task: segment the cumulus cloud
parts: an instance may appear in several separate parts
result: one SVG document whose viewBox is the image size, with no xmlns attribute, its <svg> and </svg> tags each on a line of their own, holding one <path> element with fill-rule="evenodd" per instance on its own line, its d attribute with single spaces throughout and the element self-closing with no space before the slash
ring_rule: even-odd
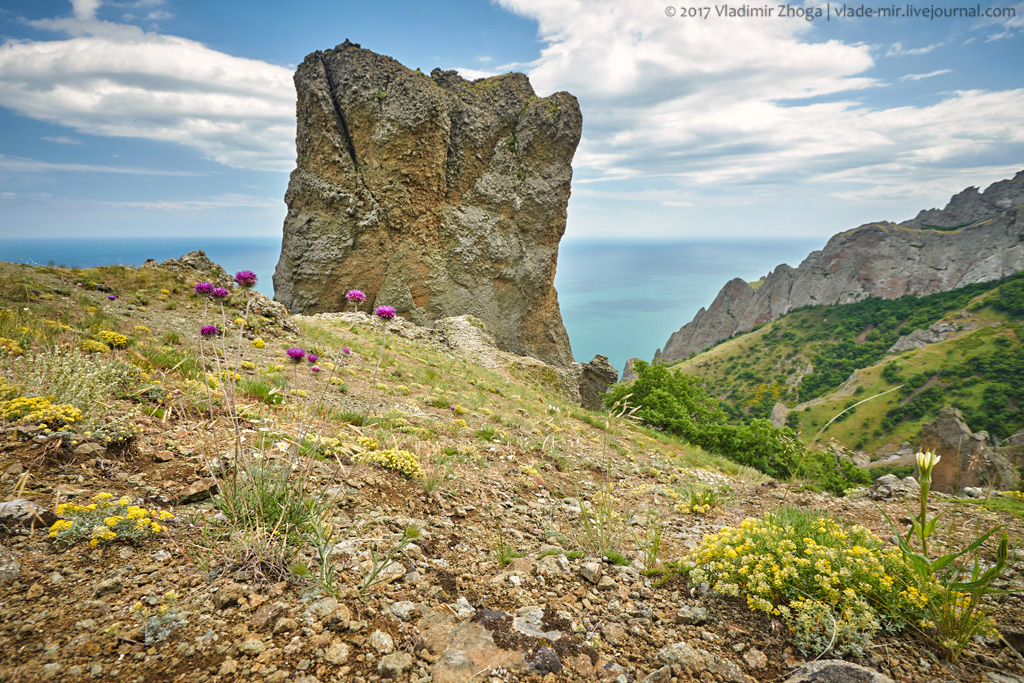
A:
<svg viewBox="0 0 1024 683">
<path fill-rule="evenodd" d="M 539 58 L 527 67 L 532 82 L 540 94 L 566 89 L 579 97 L 584 109 L 584 135 L 575 162 L 578 181 L 658 178 L 689 187 L 731 186 L 738 194 L 753 186 L 831 182 L 857 189 L 843 198 L 867 197 L 866 189 L 910 177 L 925 167 L 991 169 L 990 155 L 1024 143 L 1024 130 L 1019 126 L 1024 90 L 992 92 L 965 90 L 942 94 L 940 103 L 929 106 L 870 106 L 859 95 L 885 84 L 869 76 L 875 64 L 870 45 L 817 40 L 808 22 L 710 17 L 703 21 L 666 17 L 664 8 L 639 0 L 497 0 L 502 7 L 538 21 L 543 47 Z M 939 44 L 914 49 L 894 44 L 891 54 L 926 54 Z M 920 78 L 948 73 L 941 69 Z"/>
<path fill-rule="evenodd" d="M 290 70 L 260 61 L 231 56 L 187 39 L 147 32 L 133 26 L 95 20 L 98 3 L 81 0 L 74 4 L 75 17 L 32 22 L 36 27 L 61 32 L 71 37 L 60 41 L 8 41 L 0 47 L 0 105 L 32 118 L 52 122 L 92 135 L 144 138 L 175 143 L 197 148 L 208 158 L 236 168 L 288 170 L 294 161 L 294 95 Z"/>
</svg>

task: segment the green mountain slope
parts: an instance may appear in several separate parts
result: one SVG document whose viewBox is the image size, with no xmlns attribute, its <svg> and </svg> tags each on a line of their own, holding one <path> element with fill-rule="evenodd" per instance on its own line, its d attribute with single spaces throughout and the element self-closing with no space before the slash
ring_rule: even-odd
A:
<svg viewBox="0 0 1024 683">
<path fill-rule="evenodd" d="M 1024 273 L 997 281 L 978 284 L 921 298 L 909 297 L 893 300 L 871 298 L 854 304 L 811 307 L 795 311 L 761 328 L 726 341 L 673 367 L 703 379 L 711 393 L 721 398 L 736 416 L 768 417 L 777 402 L 791 410 L 786 423 L 799 430 L 805 442 L 835 440 L 852 449 L 885 452 L 895 449 L 901 442 L 918 440 L 921 424 L 934 418 L 943 404 L 960 408 L 974 430 L 985 429 L 1000 439 L 1024 428 L 1024 331 Z M 886 353 L 901 337 L 936 324 L 952 331 L 931 336 L 945 338 L 898 354 Z M 839 414 L 839 418 L 818 435 L 823 426 Z"/>
</svg>

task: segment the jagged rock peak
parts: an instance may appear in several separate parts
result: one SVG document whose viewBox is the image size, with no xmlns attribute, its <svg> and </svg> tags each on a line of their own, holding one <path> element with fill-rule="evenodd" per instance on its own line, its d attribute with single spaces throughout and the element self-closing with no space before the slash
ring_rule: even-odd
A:
<svg viewBox="0 0 1024 683">
<path fill-rule="evenodd" d="M 886 222 L 868 224 L 834 235 L 822 250 L 812 252 L 796 269 L 784 264 L 777 267 L 756 290 L 740 278 L 728 282 L 707 309 L 702 308 L 692 321 L 673 334 L 654 358 L 666 362 L 678 362 L 736 334 L 771 321 L 803 306 L 853 303 L 869 297 L 896 298 L 908 295 L 921 296 L 1004 277 L 1024 269 L 1024 170 L 1011 179 L 992 184 L 983 194 L 973 187 L 956 194 L 945 208 L 922 211 L 913 219 L 897 224 Z"/>
<path fill-rule="evenodd" d="M 363 289 L 372 304 L 389 304 L 418 325 L 468 313 L 480 319 L 501 348 L 564 367 L 573 361 L 553 284 L 559 242 L 564 232 L 572 161 L 583 123 L 576 98 L 565 92 L 537 97 L 526 76 L 515 73 L 469 82 L 454 72 L 435 69 L 429 77 L 348 41 L 331 50 L 311 53 L 297 69 L 297 160 L 285 198 L 288 206 L 281 255 L 274 277 L 275 297 L 296 312 L 309 313 L 344 310 L 346 289 Z"/>
</svg>

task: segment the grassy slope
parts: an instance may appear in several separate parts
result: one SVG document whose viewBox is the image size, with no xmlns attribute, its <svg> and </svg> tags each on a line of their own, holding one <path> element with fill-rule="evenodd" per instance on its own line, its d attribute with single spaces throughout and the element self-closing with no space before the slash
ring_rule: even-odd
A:
<svg viewBox="0 0 1024 683">
<path fill-rule="evenodd" d="M 753 414 L 766 414 L 777 400 L 795 410 L 802 436 L 806 442 L 835 440 L 848 447 L 871 451 L 895 449 L 903 440 L 913 443 L 919 439 L 921 425 L 934 417 L 937 407 L 920 417 L 903 420 L 892 428 L 882 427 L 886 412 L 913 398 L 897 390 L 853 408 L 830 425 L 822 434 L 816 435 L 823 425 L 846 409 L 864 399 L 892 390 L 901 383 L 887 381 L 882 375 L 883 366 L 894 362 L 903 381 L 914 375 L 927 375 L 929 381 L 917 391 L 936 385 L 941 391 L 941 405 L 951 404 L 969 411 L 980 408 L 987 382 L 968 383 L 954 378 L 935 376 L 944 369 L 958 365 L 973 357 L 994 357 L 999 354 L 1020 353 L 1021 347 L 1016 331 L 1021 321 L 984 305 L 1000 295 L 1001 287 L 976 295 L 967 306 L 953 306 L 938 319 L 970 327 L 941 342 L 923 348 L 889 356 L 876 363 L 863 366 L 851 380 L 815 399 L 800 402 L 800 383 L 816 354 L 829 352 L 833 325 L 829 322 L 830 311 L 843 307 L 818 307 L 794 312 L 757 330 L 726 341 L 673 367 L 704 379 L 713 393 L 737 408 Z M 872 327 L 869 323 L 858 337 L 861 342 Z M 1005 337 L 1010 345 L 1001 347 L 995 340 Z M 966 309 L 972 317 L 965 319 L 960 315 Z"/>
</svg>

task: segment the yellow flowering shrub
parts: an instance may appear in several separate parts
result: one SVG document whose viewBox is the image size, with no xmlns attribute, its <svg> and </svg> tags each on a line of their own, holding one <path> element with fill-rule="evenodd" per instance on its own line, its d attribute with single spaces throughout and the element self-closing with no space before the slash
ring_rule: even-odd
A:
<svg viewBox="0 0 1024 683">
<path fill-rule="evenodd" d="M 363 449 L 373 451 L 379 450 L 380 447 L 378 442 L 374 438 L 363 436 L 359 436 L 356 440 L 357 444 Z"/>
<path fill-rule="evenodd" d="M 80 350 L 86 353 L 108 353 L 111 351 L 110 347 L 102 342 L 92 339 L 87 339 L 80 342 L 79 346 Z"/>
<path fill-rule="evenodd" d="M 872 636 L 881 626 L 897 631 L 908 623 L 918 624 L 923 617 L 922 609 L 925 603 L 911 586 L 910 576 L 898 549 L 887 545 L 861 525 L 847 525 L 809 511 L 783 508 L 758 519 L 748 518 L 737 528 L 726 526 L 717 533 L 706 536 L 688 559 L 691 583 L 706 583 L 721 594 L 746 598 L 749 609 L 780 617 L 790 626 L 797 648 L 812 657 L 831 647 L 834 654 L 862 654 Z"/>
<path fill-rule="evenodd" d="M 160 523 L 172 519 L 175 515 L 165 510 L 149 509 L 134 505 L 126 495 L 115 501 L 112 493 L 102 492 L 92 497 L 92 502 L 84 505 L 69 502 L 58 504 L 55 513 L 62 518 L 51 525 L 48 536 L 56 543 L 62 543 L 69 546 L 87 538 L 90 545 L 94 547 L 104 545 L 110 541 L 120 539 L 135 544 L 164 530 L 165 526 Z"/>
<path fill-rule="evenodd" d="M 14 340 L 8 338 L 0 337 L 0 353 L 16 356 L 20 356 L 24 353 L 24 349 Z"/>
<path fill-rule="evenodd" d="M 254 348 L 261 349 L 265 348 L 266 344 L 262 338 L 257 337 L 252 341 L 252 345 Z"/>
<path fill-rule="evenodd" d="M 415 455 L 409 451 L 393 449 L 366 451 L 357 454 L 351 459 L 355 462 L 366 464 L 372 463 L 397 472 L 410 479 L 420 479 L 424 477 L 424 472 Z"/>
<path fill-rule="evenodd" d="M 93 337 L 112 348 L 124 348 L 128 346 L 129 339 L 122 334 L 108 330 L 102 330 Z"/>
<path fill-rule="evenodd" d="M 243 361 L 240 363 L 240 367 L 245 370 L 254 370 L 257 368 L 257 364 L 253 362 L 249 361 Z"/>
<path fill-rule="evenodd" d="M 61 426 L 79 421 L 82 417 L 82 411 L 69 404 L 53 405 L 47 397 L 17 397 L 0 403 L 0 420 L 9 421 L 19 421 L 25 423 L 44 424 L 52 428 Z"/>
</svg>

